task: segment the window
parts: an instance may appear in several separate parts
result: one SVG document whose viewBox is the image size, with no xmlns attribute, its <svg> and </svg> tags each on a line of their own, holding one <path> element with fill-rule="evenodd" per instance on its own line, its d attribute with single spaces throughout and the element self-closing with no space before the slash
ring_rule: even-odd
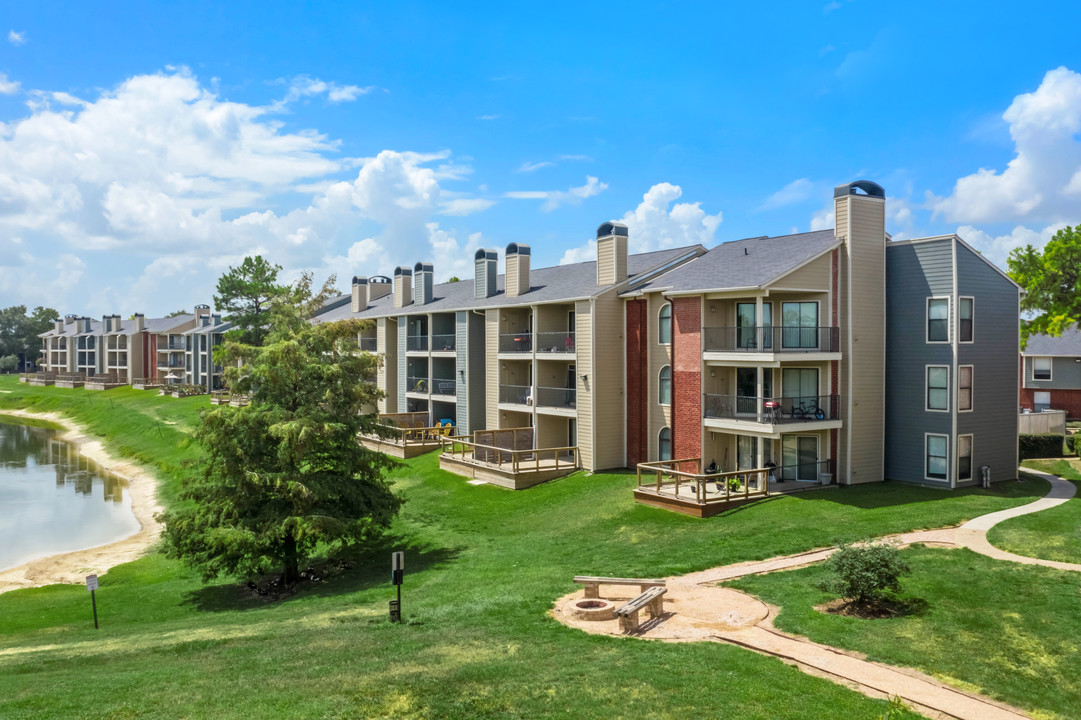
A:
<svg viewBox="0 0 1081 720">
<path fill-rule="evenodd" d="M 671 434 L 670 428 L 665 427 L 661 429 L 659 436 L 659 446 L 658 444 L 659 460 L 672 460 Z"/>
<path fill-rule="evenodd" d="M 1033 359 L 1033 380 L 1043 380 L 1050 381 L 1052 378 L 1052 358 L 1048 357 L 1038 357 Z"/>
<path fill-rule="evenodd" d="M 959 301 L 959 342 L 973 342 L 973 324 L 974 298 L 968 297 L 962 297 Z"/>
<path fill-rule="evenodd" d="M 671 314 L 672 311 L 670 302 L 661 306 L 659 314 L 658 335 L 658 342 L 661 344 L 671 344 L 672 325 Z"/>
<path fill-rule="evenodd" d="M 949 342 L 949 298 L 929 298 L 927 302 L 927 342 Z"/>
<path fill-rule="evenodd" d="M 1039 412 L 1050 409 L 1051 398 L 1050 397 L 1050 392 L 1046 391 L 1036 391 L 1033 398 L 1035 411 Z"/>
<path fill-rule="evenodd" d="M 670 366 L 664 366 L 660 371 L 659 375 L 658 392 L 658 400 L 661 405 L 671 405 L 671 393 L 672 375 Z"/>
<path fill-rule="evenodd" d="M 926 460 L 925 465 L 926 479 L 937 480 L 947 480 L 948 445 L 948 437 L 944 435 L 936 435 L 926 434 L 925 438 Z"/>
<path fill-rule="evenodd" d="M 926 366 L 926 410 L 933 411 L 949 411 L 948 399 L 949 395 L 949 368 L 945 366 Z"/>
<path fill-rule="evenodd" d="M 781 304 L 782 324 L 782 348 L 816 348 L 818 344 L 817 332 L 818 322 L 818 302 L 786 302 Z"/>
<path fill-rule="evenodd" d="M 972 411 L 972 395 L 973 373 L 974 369 L 972 365 L 963 365 L 959 367 L 958 392 L 958 411 Z"/>
<path fill-rule="evenodd" d="M 782 368 L 781 373 L 782 406 L 785 413 L 807 414 L 814 415 L 819 408 L 819 372 L 817 368 Z"/>
<path fill-rule="evenodd" d="M 973 436 L 971 435 L 962 435 L 958 437 L 958 468 L 957 481 L 972 480 L 972 456 Z"/>
</svg>

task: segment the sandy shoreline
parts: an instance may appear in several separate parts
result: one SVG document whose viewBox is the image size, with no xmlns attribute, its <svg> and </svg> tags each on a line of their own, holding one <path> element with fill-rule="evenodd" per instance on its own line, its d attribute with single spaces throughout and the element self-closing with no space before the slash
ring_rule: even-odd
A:
<svg viewBox="0 0 1081 720">
<path fill-rule="evenodd" d="M 51 421 L 66 428 L 57 437 L 74 445 L 80 453 L 109 471 L 127 480 L 132 510 L 141 530 L 121 540 L 91 548 L 39 558 L 11 569 L 0 571 L 0 593 L 15 589 L 41 586 L 56 583 L 82 584 L 88 574 L 100 574 L 115 566 L 142 557 L 159 537 L 161 527 L 154 517 L 162 508 L 157 502 L 157 479 L 136 465 L 119 461 L 108 453 L 100 441 L 93 438 L 76 423 L 61 414 L 5 410 L 3 414 Z"/>
</svg>

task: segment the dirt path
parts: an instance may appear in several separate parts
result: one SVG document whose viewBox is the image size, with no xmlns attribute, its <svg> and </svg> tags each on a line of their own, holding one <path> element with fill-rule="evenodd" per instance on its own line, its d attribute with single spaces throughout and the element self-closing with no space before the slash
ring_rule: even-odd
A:
<svg viewBox="0 0 1081 720">
<path fill-rule="evenodd" d="M 100 441 L 92 437 L 78 424 L 57 413 L 36 413 L 6 410 L 3 414 L 51 421 L 66 428 L 59 438 L 74 445 L 80 453 L 127 481 L 133 513 L 140 525 L 140 530 L 125 538 L 105 545 L 40 558 L 8 570 L 0 571 L 0 593 L 15 589 L 40 586 L 57 583 L 82 583 L 88 574 L 105 572 L 112 567 L 142 557 L 160 535 L 160 526 L 153 516 L 162 509 L 157 502 L 157 480 L 137 465 L 118 461 L 107 452 Z"/>
<path fill-rule="evenodd" d="M 721 582 L 748 575 L 795 569 L 828 559 L 838 548 L 824 548 L 799 554 L 729 565 L 667 579 L 663 616 L 644 621 L 635 637 L 673 642 L 698 641 L 727 642 L 776 657 L 814 675 L 824 677 L 876 698 L 899 697 L 927 717 L 966 720 L 1021 720 L 1030 717 L 1023 712 L 974 693 L 947 686 L 923 672 L 868 661 L 851 652 L 778 631 L 771 622 L 777 611 L 748 594 L 716 585 Z M 1025 469 L 1050 481 L 1052 488 L 1044 498 L 1019 507 L 981 516 L 955 528 L 911 532 L 882 538 L 906 546 L 915 543 L 947 547 L 963 547 L 996 559 L 1081 572 L 1081 564 L 1062 563 L 1016 555 L 992 547 L 985 536 L 990 528 L 1007 519 L 1062 505 L 1076 494 L 1075 485 L 1050 474 Z M 561 622 L 589 633 L 621 635 L 617 620 L 585 620 L 576 616 L 574 604 L 583 598 L 583 590 L 558 599 L 552 615 Z M 601 597 L 618 605 L 638 595 L 638 586 L 602 586 Z"/>
</svg>

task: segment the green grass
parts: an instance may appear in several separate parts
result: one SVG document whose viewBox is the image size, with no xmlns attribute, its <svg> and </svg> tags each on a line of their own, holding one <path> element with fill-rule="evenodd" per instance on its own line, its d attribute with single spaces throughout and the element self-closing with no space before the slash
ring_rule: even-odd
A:
<svg viewBox="0 0 1081 720">
<path fill-rule="evenodd" d="M 918 668 L 946 682 L 982 693 L 1031 711 L 1038 717 L 1076 718 L 1081 702 L 1081 686 L 1075 681 L 1081 669 L 1081 598 L 1078 574 L 993 560 L 965 549 L 949 550 L 915 546 L 902 552 L 915 573 L 904 579 L 905 596 L 926 602 L 926 607 L 907 616 L 881 620 L 864 620 L 821 613 L 812 608 L 832 598 L 816 588 L 826 572 L 823 566 L 746 578 L 729 583 L 782 608 L 776 626 L 819 642 L 867 654 L 870 660 Z"/>
<path fill-rule="evenodd" d="M 633 503 L 634 476 L 624 473 L 579 474 L 520 492 L 469 484 L 439 470 L 434 454 L 411 461 L 394 476 L 408 503 L 381 546 L 353 556 L 354 570 L 279 604 L 244 600 L 233 583 L 201 584 L 195 574 L 156 554 L 103 574 L 98 595 L 102 630 L 92 629 L 88 595 L 82 587 L 56 586 L 0 594 L 0 717 L 297 717 L 452 718 L 602 717 L 879 718 L 887 705 L 748 651 L 722 644 L 674 644 L 591 636 L 561 625 L 547 615 L 555 598 L 573 590 L 575 573 L 662 576 L 799 551 L 863 537 L 952 524 L 1044 495 L 1048 485 L 1038 480 L 953 492 L 889 483 L 774 498 L 704 521 Z M 126 389 L 100 394 L 16 385 L 0 378 L 0 406 L 62 411 L 104 436 L 113 450 L 152 464 L 163 476 L 165 503 L 172 503 L 186 462 L 198 454 L 186 436 L 206 398 L 178 400 Z M 406 551 L 405 625 L 386 622 L 390 551 Z"/>
<path fill-rule="evenodd" d="M 993 527 L 988 534 L 989 541 L 998 548 L 1021 555 L 1063 562 L 1081 563 L 1081 498 L 1076 496 L 1063 504 L 1048 510 L 1007 520 Z M 1023 465 L 1063 477 L 1078 485 L 1081 481 L 1081 460 L 1075 459 L 1058 460 L 1038 460 L 1026 461 Z"/>
</svg>

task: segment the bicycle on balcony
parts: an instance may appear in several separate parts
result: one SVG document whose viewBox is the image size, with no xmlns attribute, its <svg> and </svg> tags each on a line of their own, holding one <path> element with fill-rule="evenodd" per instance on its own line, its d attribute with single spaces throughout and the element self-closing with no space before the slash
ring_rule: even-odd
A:
<svg viewBox="0 0 1081 720">
<path fill-rule="evenodd" d="M 799 399 L 798 404 L 794 401 L 791 413 L 792 419 L 801 421 L 820 420 L 825 419 L 825 412 L 819 405 L 816 398 L 810 398 L 806 399 Z"/>
</svg>

